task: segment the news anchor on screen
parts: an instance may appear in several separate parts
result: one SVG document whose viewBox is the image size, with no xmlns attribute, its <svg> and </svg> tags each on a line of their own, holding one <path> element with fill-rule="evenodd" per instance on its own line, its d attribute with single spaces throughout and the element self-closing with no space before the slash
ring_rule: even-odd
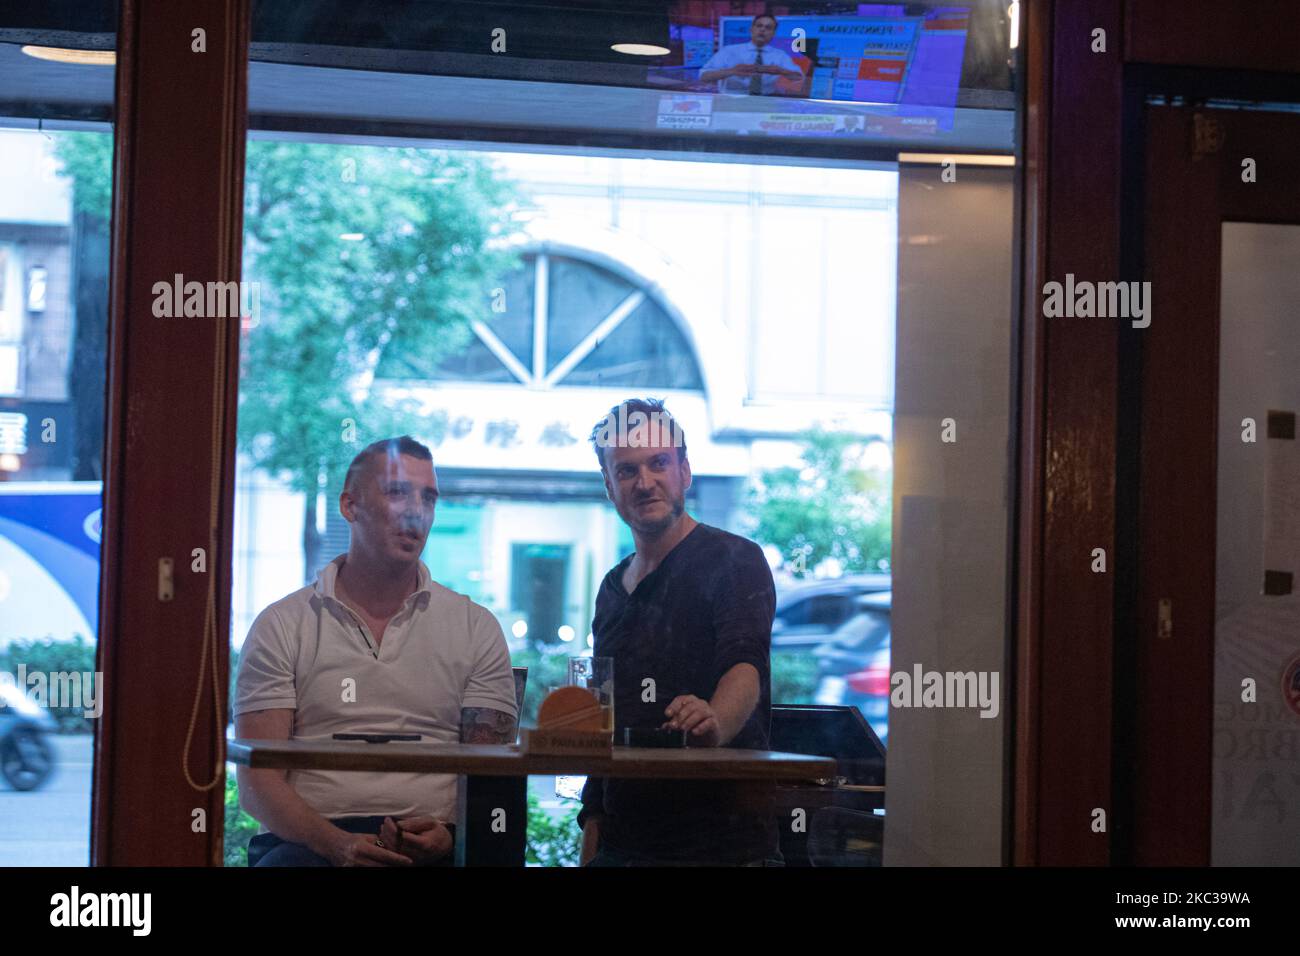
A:
<svg viewBox="0 0 1300 956">
<path fill-rule="evenodd" d="M 777 91 L 777 83 L 781 80 L 802 82 L 805 74 L 785 51 L 770 45 L 777 28 L 777 18 L 768 14 L 761 14 L 753 19 L 751 26 L 751 43 L 725 45 L 713 55 L 701 70 L 699 78 L 702 83 L 717 83 L 718 92 L 770 95 Z"/>
</svg>

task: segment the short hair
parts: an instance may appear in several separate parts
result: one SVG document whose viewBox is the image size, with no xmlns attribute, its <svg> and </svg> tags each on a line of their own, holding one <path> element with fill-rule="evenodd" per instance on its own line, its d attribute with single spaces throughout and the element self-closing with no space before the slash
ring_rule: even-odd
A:
<svg viewBox="0 0 1300 956">
<path fill-rule="evenodd" d="M 354 492 L 356 484 L 362 474 L 370 465 L 370 460 L 381 453 L 390 458 L 400 455 L 407 455 L 423 461 L 433 461 L 430 449 L 407 434 L 402 436 L 378 440 L 365 447 L 354 457 L 347 470 L 344 483 L 344 491 Z"/>
<path fill-rule="evenodd" d="M 759 20 L 762 19 L 769 19 L 773 22 L 774 28 L 779 25 L 779 20 L 775 15 L 767 12 L 763 12 L 753 16 L 751 22 L 751 26 Z"/>
<path fill-rule="evenodd" d="M 612 407 L 593 428 L 589 437 L 602 471 L 605 467 L 604 450 L 606 446 L 618 446 L 620 436 L 626 444 L 629 418 L 636 413 L 643 415 L 647 425 L 659 424 L 668 426 L 673 443 L 678 450 L 678 462 L 685 460 L 687 453 L 684 431 L 666 408 L 663 400 L 650 398 L 642 399 L 632 398 Z"/>
</svg>

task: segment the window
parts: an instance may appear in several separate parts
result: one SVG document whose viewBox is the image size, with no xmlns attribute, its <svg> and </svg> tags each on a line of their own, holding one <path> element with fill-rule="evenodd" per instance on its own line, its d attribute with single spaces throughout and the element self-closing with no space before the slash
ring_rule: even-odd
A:
<svg viewBox="0 0 1300 956">
<path fill-rule="evenodd" d="M 522 267 L 506 276 L 491 293 L 491 302 L 464 346 L 430 369 L 403 356 L 379 367 L 379 376 L 490 383 L 516 382 L 542 388 L 579 385 L 701 390 L 704 384 L 690 344 L 664 308 L 643 288 L 607 269 L 574 256 L 534 252 L 524 256 Z"/>
<path fill-rule="evenodd" d="M 24 316 L 26 305 L 23 287 L 19 247 L 13 243 L 0 243 L 0 395 L 20 395 L 21 383 L 20 374 L 21 368 Z"/>
<path fill-rule="evenodd" d="M 839 625 L 850 615 L 852 608 L 851 599 L 846 595 L 825 595 L 806 599 L 795 603 L 789 609 L 778 616 L 786 627 L 804 627 L 811 626 L 829 629 Z"/>
<path fill-rule="evenodd" d="M 862 719 L 909 762 L 940 753 L 931 714 L 889 712 L 890 654 L 931 667 L 1004 660 L 1002 597 L 1011 305 L 1013 94 L 1003 6 L 918 3 L 902 11 L 843 2 L 791 10 L 780 22 L 818 44 L 795 59 L 807 82 L 721 93 L 699 76 L 722 47 L 743 45 L 751 24 L 724 2 L 666 3 L 637 28 L 660 32 L 669 55 L 645 67 L 610 49 L 633 28 L 561 0 L 536 21 L 562 15 L 572 29 L 512 31 L 507 55 L 493 55 L 474 38 L 506 4 L 461 4 L 457 31 L 421 29 L 426 11 L 412 7 L 401 56 L 381 40 L 366 49 L 367 83 L 356 83 L 351 36 L 368 24 L 287 19 L 263 3 L 249 79 L 261 127 L 250 134 L 248 189 L 279 188 L 282 220 L 310 223 L 311 244 L 280 242 L 261 207 L 248 207 L 247 278 L 267 286 L 267 314 L 248 334 L 241 394 L 240 560 L 232 642 L 240 644 L 254 615 L 348 546 L 348 524 L 332 513 L 346 458 L 371 440 L 406 431 L 431 447 L 442 495 L 424 559 L 436 579 L 495 613 L 516 664 L 530 667 L 525 723 L 548 688 L 564 682 L 568 656 L 591 648 L 594 604 L 604 577 L 633 547 L 629 531 L 610 504 L 586 435 L 610 406 L 633 395 L 662 397 L 687 434 L 693 483 L 686 507 L 698 520 L 748 537 L 764 549 L 778 594 L 770 664 L 773 705 L 833 704 L 865 749 L 873 748 Z M 900 854 L 983 863 L 1000 860 L 1002 808 L 992 798 L 975 805 L 916 772 L 897 804 Z M 550 779 L 532 781 L 552 841 L 539 859 L 572 861 L 572 808 Z M 880 74 L 862 70 L 851 39 L 864 17 L 904 39 Z M 985 794 L 998 791 L 1005 724 L 974 719 L 974 729 Z M 997 155 L 937 188 L 941 165 L 901 157 L 908 149 L 939 157 L 947 146 Z M 939 421 L 959 416 L 962 445 L 939 445 Z M 933 833 L 979 831 L 956 849 L 931 846 Z M 551 64 L 520 80 L 518 55 Z M 940 812 L 944 825 L 906 817 Z M 358 427 L 340 443 L 342 421 Z"/>
<path fill-rule="evenodd" d="M 104 122 L 99 129 L 77 131 L 0 128 L 0 287 L 0 674 L 0 819 L 15 823 L 0 830 L 0 866 L 83 866 L 89 864 L 94 722 L 104 713 L 103 688 L 95 666 L 99 606 L 103 425 L 106 364 L 112 126 Z M 53 83 L 83 84 L 114 71 L 94 66 L 45 63 L 37 71 Z M 9 57 L 5 83 L 27 84 L 38 61 L 18 52 L 17 44 L 0 44 L 0 58 Z"/>
</svg>

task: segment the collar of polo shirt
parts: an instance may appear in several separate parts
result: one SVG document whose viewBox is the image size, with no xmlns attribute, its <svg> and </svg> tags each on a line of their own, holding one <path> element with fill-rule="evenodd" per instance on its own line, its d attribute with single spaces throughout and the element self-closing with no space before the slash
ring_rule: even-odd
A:
<svg viewBox="0 0 1300 956">
<path fill-rule="evenodd" d="M 343 605 L 335 593 L 335 584 L 339 570 L 347 555 L 339 555 L 320 570 L 314 585 L 315 592 L 324 599 Z M 432 580 L 431 575 L 423 561 L 417 560 L 418 585 L 417 590 L 407 598 L 404 606 L 411 603 L 413 599 L 419 602 L 421 607 L 426 607 L 432 596 Z"/>
</svg>

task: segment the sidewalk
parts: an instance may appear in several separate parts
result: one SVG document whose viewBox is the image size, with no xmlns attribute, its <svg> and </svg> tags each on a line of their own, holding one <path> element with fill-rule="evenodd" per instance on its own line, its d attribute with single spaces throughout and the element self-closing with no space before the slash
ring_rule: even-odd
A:
<svg viewBox="0 0 1300 956">
<path fill-rule="evenodd" d="M 50 740 L 56 750 L 58 764 L 48 781 L 40 789 L 17 793 L 0 781 L 0 866 L 86 866 L 89 862 L 91 771 L 93 735 L 88 734 L 50 736 Z"/>
</svg>

